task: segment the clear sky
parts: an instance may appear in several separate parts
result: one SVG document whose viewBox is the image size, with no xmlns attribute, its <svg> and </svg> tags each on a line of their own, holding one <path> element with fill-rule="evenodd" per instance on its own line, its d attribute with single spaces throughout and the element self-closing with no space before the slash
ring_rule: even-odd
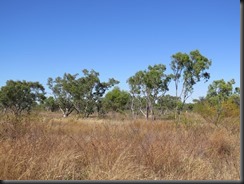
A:
<svg viewBox="0 0 244 184">
<path fill-rule="evenodd" d="M 46 85 L 48 77 L 62 76 L 65 72 L 73 74 L 80 73 L 84 69 L 93 69 L 100 73 L 101 80 L 106 81 L 112 77 L 120 81 L 119 88 L 129 90 L 126 80 L 140 70 L 146 69 L 148 65 L 165 64 L 167 68 L 167 73 L 171 73 L 170 66 L 171 56 L 177 52 L 188 52 L 197 49 L 206 57 L 212 60 L 212 65 L 209 71 L 211 75 L 209 82 L 197 84 L 191 99 L 206 95 L 208 86 L 213 80 L 224 79 L 228 81 L 234 77 L 236 86 L 240 86 L 240 0 L 234 0 L 0 0 L 0 86 L 4 86 L 7 80 L 16 80 L 39 81 L 49 91 Z M 174 89 L 172 84 L 170 93 L 174 94 Z"/>
</svg>

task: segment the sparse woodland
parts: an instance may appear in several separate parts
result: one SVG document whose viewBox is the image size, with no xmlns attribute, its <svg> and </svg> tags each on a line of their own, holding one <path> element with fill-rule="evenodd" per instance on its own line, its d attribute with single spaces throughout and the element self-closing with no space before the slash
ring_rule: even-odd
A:
<svg viewBox="0 0 244 184">
<path fill-rule="evenodd" d="M 18 81 L 9 80 L 0 89 L 0 179 L 5 180 L 240 180 L 240 87 L 234 87 L 234 79 L 227 81 L 220 79 L 213 80 L 211 84 L 206 83 L 211 76 L 208 72 L 212 62 L 195 49 L 188 54 L 179 52 L 171 56 L 171 64 L 168 68 L 162 64 L 151 66 L 144 70 L 137 72 L 127 80 L 130 91 L 122 90 L 116 86 L 119 82 L 115 78 L 111 78 L 104 82 L 100 80 L 98 71 L 84 69 L 81 75 L 65 73 L 62 77 L 51 78 L 47 79 L 47 85 L 52 92 L 52 96 L 47 96 L 43 85 L 38 82 Z M 194 93 L 194 85 L 202 81 L 209 87 L 206 95 L 187 103 L 187 99 Z M 174 84 L 175 96 L 168 95 L 170 82 Z"/>
</svg>

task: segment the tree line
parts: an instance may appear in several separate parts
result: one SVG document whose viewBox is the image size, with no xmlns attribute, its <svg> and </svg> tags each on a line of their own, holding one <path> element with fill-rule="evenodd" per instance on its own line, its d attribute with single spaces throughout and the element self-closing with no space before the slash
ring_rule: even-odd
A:
<svg viewBox="0 0 244 184">
<path fill-rule="evenodd" d="M 186 104 L 186 100 L 191 96 L 194 91 L 194 85 L 201 81 L 207 82 L 210 78 L 210 73 L 206 72 L 211 67 L 212 61 L 205 57 L 198 50 L 194 50 L 189 53 L 190 54 L 179 52 L 171 56 L 171 62 L 170 64 L 171 74 L 166 74 L 166 66 L 163 64 L 149 65 L 146 69 L 137 72 L 127 80 L 129 87 L 129 91 L 122 90 L 115 86 L 120 83 L 116 79 L 112 78 L 105 82 L 100 80 L 98 71 L 82 69 L 82 75 L 65 73 L 62 77 L 48 78 L 47 85 L 52 92 L 52 96 L 46 96 L 44 87 L 38 82 L 16 81 L 8 80 L 5 86 L 0 87 L 0 107 L 3 112 L 11 112 L 15 115 L 18 116 L 25 112 L 29 113 L 35 106 L 40 106 L 49 111 L 61 111 L 63 116 L 66 117 L 75 112 L 84 118 L 89 116 L 94 113 L 100 116 L 102 116 L 109 112 L 129 113 L 135 118 L 142 115 L 147 119 L 154 119 L 170 112 L 174 114 L 175 119 L 179 118 L 182 110 L 188 108 L 193 109 L 192 104 Z M 194 100 L 194 105 L 201 114 L 206 107 L 210 107 L 213 109 L 206 113 L 214 112 L 216 116 L 216 122 L 219 121 L 224 112 L 224 106 L 227 102 L 233 106 L 232 108 L 239 108 L 240 104 L 240 87 L 233 89 L 234 80 L 227 82 L 222 79 L 214 81 L 209 86 L 206 97 L 202 97 Z M 175 96 L 166 94 L 169 90 L 169 83 L 174 82 Z M 112 87 L 113 89 L 108 92 Z"/>
</svg>

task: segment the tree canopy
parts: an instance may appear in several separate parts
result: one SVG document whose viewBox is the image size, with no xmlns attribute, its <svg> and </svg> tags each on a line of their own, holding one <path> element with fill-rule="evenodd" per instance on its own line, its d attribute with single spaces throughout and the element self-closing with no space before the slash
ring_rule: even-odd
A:
<svg viewBox="0 0 244 184">
<path fill-rule="evenodd" d="M 106 91 L 111 87 L 120 82 L 112 78 L 107 82 L 101 82 L 99 78 L 99 73 L 93 70 L 89 71 L 85 69 L 81 72 L 83 72 L 83 77 L 77 78 L 78 74 L 73 75 L 65 73 L 63 77 L 64 78 L 58 77 L 54 80 L 51 78 L 48 79 L 48 84 L 49 88 L 53 91 L 53 94 L 62 112 L 64 117 L 66 117 L 75 110 L 78 114 L 82 114 L 85 117 L 87 117 L 95 111 L 95 106 L 98 113 L 100 112 L 101 104 L 101 99 Z"/>
<path fill-rule="evenodd" d="M 8 80 L 5 86 L 1 87 L 0 94 L 0 102 L 1 106 L 7 110 L 10 110 L 13 114 L 17 116 L 20 115 L 23 111 L 30 112 L 31 108 L 39 102 L 43 102 L 45 98 L 45 90 L 43 86 L 38 82 L 28 82 L 24 80 L 25 81 L 18 81 Z"/>
<path fill-rule="evenodd" d="M 113 90 L 108 92 L 105 96 L 103 100 L 104 105 L 107 110 L 118 112 L 122 112 L 128 109 L 130 101 L 130 95 L 127 91 L 121 90 L 117 87 L 116 86 Z"/>
<path fill-rule="evenodd" d="M 98 72 L 92 69 L 91 70 L 83 69 L 81 74 L 76 74 L 64 73 L 62 77 L 48 78 L 47 85 L 52 91 L 52 96 L 45 97 L 45 88 L 38 82 L 15 81 L 11 80 L 6 82 L 6 86 L 0 87 L 0 107 L 4 112 L 10 111 L 16 115 L 20 115 L 24 111 L 29 112 L 36 104 L 43 103 L 39 108 L 44 108 L 49 111 L 53 112 L 58 110 L 62 111 L 63 117 L 67 117 L 72 113 L 76 113 L 82 118 L 88 117 L 92 114 L 99 115 L 103 115 L 109 111 L 116 112 L 128 112 L 130 110 L 133 117 L 143 116 L 148 119 L 150 118 L 154 120 L 157 117 L 161 117 L 167 114 L 168 117 L 180 118 L 182 110 L 192 110 L 195 105 L 199 107 L 205 103 L 215 108 L 218 116 L 228 111 L 232 112 L 231 108 L 235 109 L 240 106 L 240 87 L 234 88 L 235 81 L 233 79 L 227 82 L 223 79 L 214 81 L 209 86 L 207 95 L 198 100 L 194 100 L 194 104 L 186 104 L 187 99 L 193 94 L 195 85 L 201 81 L 206 82 L 210 79 L 210 73 L 207 72 L 213 62 L 205 57 L 197 50 L 193 50 L 189 54 L 180 52 L 175 53 L 171 57 L 170 67 L 171 71 L 166 74 L 166 66 L 162 64 L 149 65 L 146 69 L 138 71 L 126 80 L 129 87 L 129 92 L 114 86 L 120 82 L 111 77 L 106 81 L 101 81 Z M 175 89 L 175 95 L 166 94 L 169 90 L 170 82 L 173 82 Z M 108 92 L 113 86 L 114 88 Z"/>
<path fill-rule="evenodd" d="M 173 55 L 172 54 L 171 68 L 173 72 L 172 78 L 173 78 L 175 84 L 176 96 L 176 97 L 180 97 L 182 104 L 177 106 L 176 111 L 180 112 L 180 111 L 183 107 L 186 101 L 192 94 L 194 89 L 193 86 L 198 82 L 202 80 L 207 81 L 210 77 L 210 73 L 206 72 L 206 70 L 210 68 L 212 61 L 207 58 L 201 54 L 198 50 L 193 50 L 188 54 L 179 52 Z M 182 79 L 182 86 L 180 94 L 179 93 L 179 86 L 181 83 L 181 77 Z"/>
<path fill-rule="evenodd" d="M 149 111 L 152 118 L 153 120 L 154 116 L 154 106 L 159 96 L 163 95 L 169 90 L 168 87 L 170 80 L 170 76 L 165 74 L 166 66 L 162 64 L 158 64 L 153 66 L 149 65 L 147 70 L 142 71 L 138 71 L 135 75 L 129 78 L 127 82 L 129 83 L 130 89 L 131 94 L 133 99 L 131 108 L 134 112 L 135 108 L 139 108 L 141 113 L 148 119 L 149 115 Z M 142 99 L 143 97 L 146 101 L 146 107 L 144 107 L 146 111 L 143 111 L 142 103 Z M 139 106 L 140 107 L 135 107 L 135 101 L 140 101 Z"/>
</svg>

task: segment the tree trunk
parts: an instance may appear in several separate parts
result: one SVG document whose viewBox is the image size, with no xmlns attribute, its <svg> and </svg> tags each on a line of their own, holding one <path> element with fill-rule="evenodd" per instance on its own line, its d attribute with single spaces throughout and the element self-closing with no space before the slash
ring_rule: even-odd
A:
<svg viewBox="0 0 244 184">
<path fill-rule="evenodd" d="M 62 111 L 64 119 L 65 118 L 69 116 L 69 114 L 71 114 L 73 110 L 72 108 L 68 109 L 67 107 L 64 111 L 61 107 L 60 110 Z"/>
<path fill-rule="evenodd" d="M 134 119 L 135 118 L 134 105 L 134 98 L 132 97 L 131 110 L 133 118 Z"/>
<path fill-rule="evenodd" d="M 146 114 L 146 118 L 148 121 L 149 115 L 149 106 L 146 107 L 147 111 Z"/>
</svg>

